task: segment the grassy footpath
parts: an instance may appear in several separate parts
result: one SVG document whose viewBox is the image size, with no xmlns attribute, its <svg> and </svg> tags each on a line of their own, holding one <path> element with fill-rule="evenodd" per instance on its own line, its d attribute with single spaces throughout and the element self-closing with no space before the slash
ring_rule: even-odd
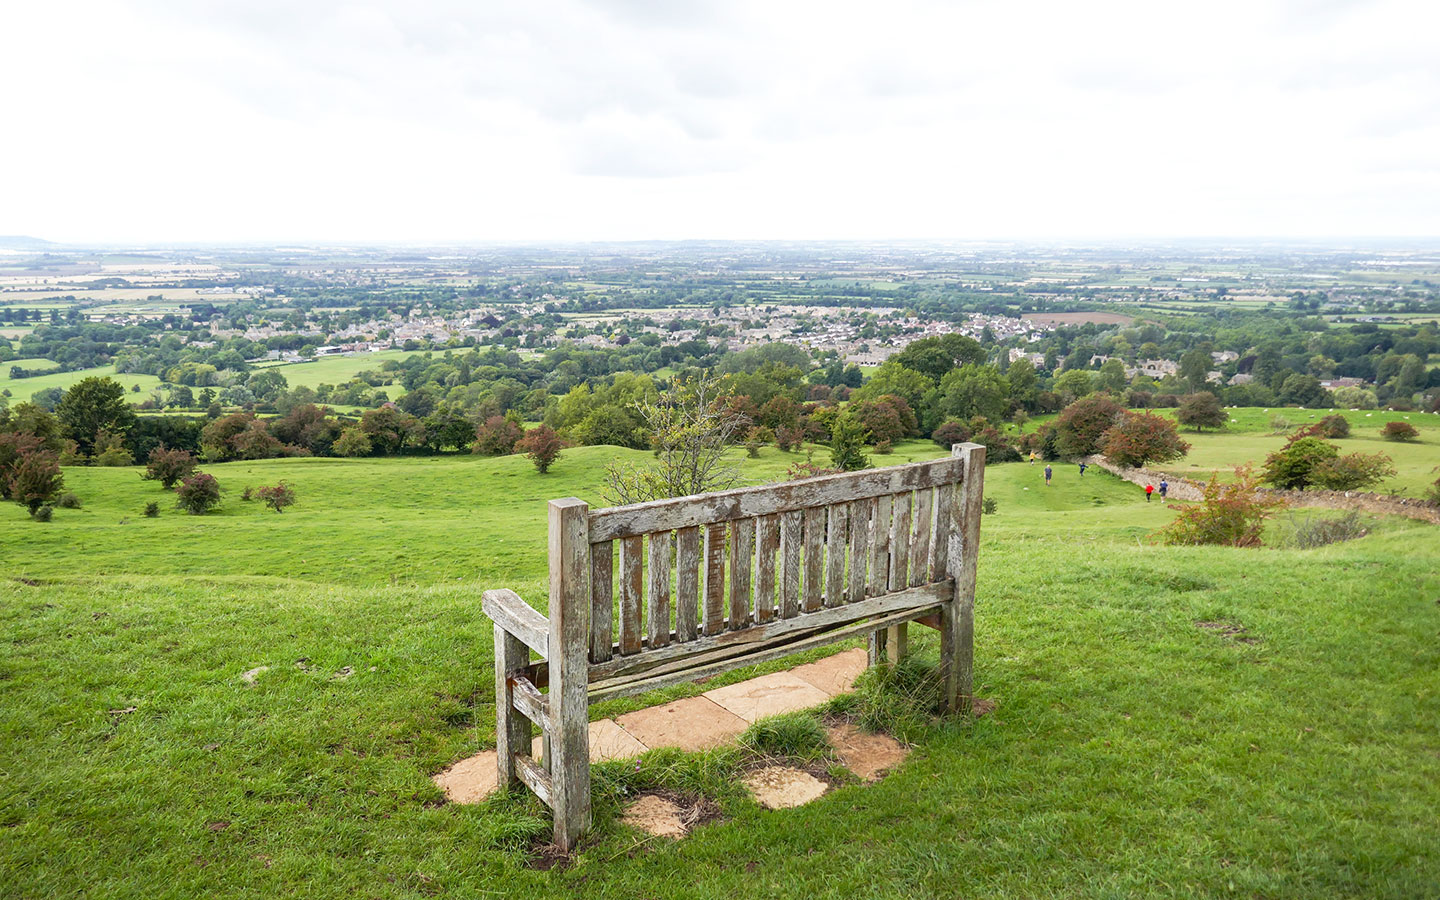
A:
<svg viewBox="0 0 1440 900">
<path fill-rule="evenodd" d="M 11 897 L 716 897 L 1422 897 L 1440 885 L 1440 697 L 1435 674 L 1440 665 L 1440 530 L 1388 520 L 1360 541 L 1313 551 L 1161 548 L 1144 538 L 1174 513 L 1110 476 L 1058 467 L 1053 488 L 1024 463 L 989 468 L 986 488 L 1000 508 L 984 520 L 977 622 L 977 685 L 1000 708 L 974 724 L 943 722 L 919 730 L 912 760 L 878 785 L 843 787 L 801 810 L 763 811 L 737 792 L 725 754 L 688 758 L 661 752 L 599 772 L 596 835 L 567 870 L 529 869 L 529 844 L 549 830 L 538 803 L 516 795 L 472 807 L 445 806 L 429 775 L 494 742 L 489 624 L 478 611 L 479 589 L 506 585 L 539 602 L 544 578 L 543 500 L 572 493 L 598 503 L 602 465 L 625 450 L 568 450 L 550 476 L 538 477 L 523 459 L 279 460 L 209 467 L 230 491 L 218 516 L 141 518 L 140 507 L 164 494 L 129 470 L 66 470 L 85 507 L 33 525 L 14 504 L 0 511 L 0 896 Z M 674 845 L 629 832 L 615 819 L 622 794 L 650 784 L 704 788 L 718 797 L 726 817 Z M 283 478 L 297 485 L 300 504 L 280 516 L 239 500 L 240 489 Z M 746 465 L 751 481 L 776 477 L 793 458 L 769 451 Z M 888 462 L 937 454 L 919 442 L 904 445 Z M 247 687 L 240 674 L 261 665 L 271 667 Z M 1231 637 L 1198 622 L 1244 627 Z M 928 633 L 918 641 L 922 657 L 936 652 Z"/>
</svg>

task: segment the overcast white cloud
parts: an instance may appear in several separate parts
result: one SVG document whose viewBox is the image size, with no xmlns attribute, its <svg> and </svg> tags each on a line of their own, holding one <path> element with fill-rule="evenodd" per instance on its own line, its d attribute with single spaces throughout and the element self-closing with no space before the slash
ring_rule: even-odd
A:
<svg viewBox="0 0 1440 900">
<path fill-rule="evenodd" d="M 539 0 L 510 4 L 431 0 L 366 1 L 7 2 L 0 31 L 3 139 L 0 143 L 0 231 L 66 240 L 353 240 L 442 241 L 688 238 L 957 238 L 1215 235 L 1440 235 L 1440 8 L 1421 2 L 1313 0 L 1195 4 L 662 2 L 658 0 Z"/>
</svg>

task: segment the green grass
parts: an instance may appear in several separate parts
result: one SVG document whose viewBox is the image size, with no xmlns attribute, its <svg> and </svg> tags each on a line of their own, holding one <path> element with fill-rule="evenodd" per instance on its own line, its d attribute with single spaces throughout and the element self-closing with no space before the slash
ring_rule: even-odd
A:
<svg viewBox="0 0 1440 900">
<path fill-rule="evenodd" d="M 281 460 L 208 466 L 230 492 L 219 515 L 140 517 L 144 502 L 166 495 L 131 469 L 66 469 L 67 483 L 86 503 L 35 525 L 13 503 L 0 510 L 0 893 L 7 897 L 801 897 L 1423 897 L 1440 884 L 1440 757 L 1436 751 L 1440 531 L 1415 521 L 1384 521 L 1366 538 L 1313 551 L 1159 547 L 1145 537 L 1175 513 L 1108 475 L 1059 467 L 1048 489 L 1036 467 L 1016 463 L 987 469 L 987 491 L 1000 505 L 983 523 L 976 629 L 978 693 L 1000 705 L 975 723 L 906 719 L 915 754 L 877 785 L 846 784 L 800 810 L 763 811 L 736 784 L 744 753 L 734 747 L 692 756 L 666 751 L 596 769 L 596 832 L 567 869 L 533 871 L 527 848 L 549 830 L 538 801 L 519 794 L 468 807 L 445 805 L 428 776 L 494 742 L 490 626 L 479 611 L 479 590 L 507 585 L 537 604 L 544 596 L 544 499 L 572 494 L 598 503 L 603 464 L 627 451 L 579 447 L 542 478 L 522 459 Z M 617 821 L 624 800 L 647 787 L 711 795 L 723 816 L 677 844 L 642 837 Z M 751 738 L 752 751 L 819 755 L 808 725 L 785 722 Z M 300 503 L 280 516 L 239 500 L 240 489 L 284 478 L 296 485 Z M 796 458 L 770 450 L 744 464 L 752 482 L 774 477 Z M 934 445 L 910 441 L 881 463 L 938 455 Z M 913 628 L 920 663 L 936 657 L 930 631 Z M 1243 626 L 1230 637 L 1199 622 Z M 250 687 L 240 674 L 268 665 Z"/>
<path fill-rule="evenodd" d="M 347 356 L 326 356 L 307 362 L 257 366 L 256 368 L 268 368 L 275 369 L 285 376 L 290 387 L 306 386 L 316 388 L 323 383 L 339 385 L 351 380 L 362 371 L 379 369 L 382 363 L 388 360 L 400 361 L 429 351 L 384 350 Z M 399 382 L 381 387 L 391 399 L 396 399 L 407 391 Z M 437 359 L 444 355 L 441 351 L 433 353 Z"/>
<path fill-rule="evenodd" d="M 52 368 L 56 365 L 48 359 L 25 359 L 0 363 L 0 389 L 8 389 L 12 392 L 11 403 L 29 401 L 34 393 L 52 388 L 67 390 L 75 383 L 87 377 L 97 376 L 111 378 L 121 383 L 128 390 L 138 383 L 142 393 L 131 393 L 126 396 L 135 403 L 147 398 L 151 390 L 159 386 L 161 380 L 156 376 L 140 374 L 119 374 L 112 365 L 66 372 L 47 373 L 21 379 L 12 379 L 9 374 L 12 366 L 19 365 L 23 368 Z"/>
</svg>

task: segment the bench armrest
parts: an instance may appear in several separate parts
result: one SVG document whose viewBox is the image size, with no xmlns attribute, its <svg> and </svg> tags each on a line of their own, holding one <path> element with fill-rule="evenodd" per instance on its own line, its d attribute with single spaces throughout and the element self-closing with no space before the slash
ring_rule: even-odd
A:
<svg viewBox="0 0 1440 900">
<path fill-rule="evenodd" d="M 535 651 L 543 658 L 548 659 L 549 620 L 527 604 L 513 591 L 506 589 L 486 590 L 482 596 L 482 609 L 497 625 Z"/>
</svg>

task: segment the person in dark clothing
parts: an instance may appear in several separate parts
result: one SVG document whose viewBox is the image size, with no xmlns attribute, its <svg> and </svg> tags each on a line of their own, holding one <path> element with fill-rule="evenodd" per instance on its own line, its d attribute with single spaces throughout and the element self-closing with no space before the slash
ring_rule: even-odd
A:
<svg viewBox="0 0 1440 900">
<path fill-rule="evenodd" d="M 1168 490 L 1168 482 L 1162 478 L 1159 487 L 1159 493 L 1163 501 L 1166 498 Z"/>
<path fill-rule="evenodd" d="M 1047 464 L 1044 469 L 1044 478 L 1047 486 L 1051 485 L 1052 471 L 1051 465 Z"/>
<path fill-rule="evenodd" d="M 1083 476 L 1087 467 L 1087 463 L 1081 460 L 1078 465 L 1080 477 L 1084 477 Z"/>
</svg>

